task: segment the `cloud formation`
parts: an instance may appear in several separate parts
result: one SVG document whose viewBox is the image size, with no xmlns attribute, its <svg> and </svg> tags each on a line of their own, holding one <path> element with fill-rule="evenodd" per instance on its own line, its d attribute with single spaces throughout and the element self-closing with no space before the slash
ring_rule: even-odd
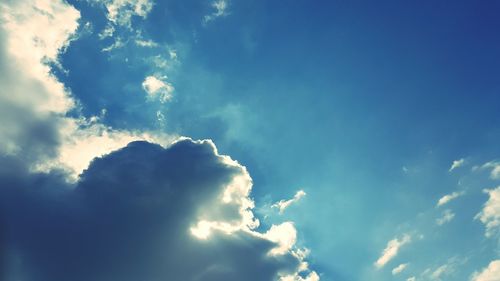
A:
<svg viewBox="0 0 500 281">
<path fill-rule="evenodd" d="M 397 275 L 404 271 L 407 267 L 409 265 L 408 263 L 404 263 L 397 266 L 398 267 L 393 268 L 392 272 L 391 270 L 392 275 Z"/>
<path fill-rule="evenodd" d="M 298 191 L 297 191 L 293 198 L 288 200 L 281 200 L 277 202 L 270 207 L 275 208 L 277 208 L 278 209 L 280 214 L 284 214 L 282 213 L 291 205 L 298 202 L 298 201 L 306 195 L 305 191 L 301 190 L 300 190 Z"/>
<path fill-rule="evenodd" d="M 401 239 L 395 238 L 394 239 L 389 241 L 387 244 L 386 248 L 383 250 L 381 255 L 378 260 L 374 264 L 377 269 L 379 269 L 383 267 L 391 260 L 397 256 L 401 247 L 411 242 L 411 236 L 407 234 L 406 234 L 401 237 Z"/>
<path fill-rule="evenodd" d="M 78 111 L 77 103 L 70 92 L 51 72 L 53 67 L 60 67 L 59 56 L 69 45 L 76 33 L 80 14 L 75 8 L 62 1 L 51 1 L 47 0 L 31 1 L 8 1 L 0 6 L 2 19 L 0 34 L 0 85 L 0 118 L 3 122 L 0 131 L 0 154 L 14 156 L 26 162 L 32 170 L 48 172 L 54 169 L 62 169 L 67 172 L 70 180 L 76 180 L 77 176 L 85 169 L 94 157 L 100 156 L 122 147 L 132 140 L 147 140 L 167 144 L 174 138 L 159 133 L 135 131 L 115 130 L 101 123 L 98 117 L 68 116 L 69 112 Z"/>
<path fill-rule="evenodd" d="M 500 272 L 500 260 L 495 260 L 491 262 L 490 263 L 490 264 L 480 272 L 476 272 L 472 275 L 471 280 L 472 281 L 494 281 L 499 280 Z"/>
<path fill-rule="evenodd" d="M 307 251 L 296 247 L 296 231 L 292 222 L 275 225 L 265 232 L 257 231 L 258 222 L 252 211 L 254 204 L 250 196 L 252 181 L 246 169 L 230 158 L 219 154 L 211 141 L 196 141 L 182 139 L 172 144 L 173 137 L 151 132 L 116 130 L 103 124 L 98 116 L 82 117 L 71 93 L 51 72 L 54 67 L 62 68 L 58 57 L 69 45 L 78 27 L 79 12 L 65 2 L 45 0 L 33 1 L 8 1 L 1 4 L 0 55 L 0 83 L 0 117 L 3 123 L 0 129 L 0 274 L 0 280 L 50 281 L 59 280 L 120 280 L 124 281 L 151 280 L 299 280 L 316 281 L 320 278 L 305 261 Z"/>
<path fill-rule="evenodd" d="M 149 100 L 153 100 L 157 99 L 162 103 L 166 102 L 172 98 L 172 94 L 175 88 L 169 82 L 163 81 L 167 78 L 165 77 L 147 76 L 141 85 L 146 93 Z"/>
<path fill-rule="evenodd" d="M 484 164 L 479 168 L 482 169 L 486 169 L 490 170 L 490 178 L 494 180 L 496 180 L 500 179 L 500 162 L 495 161 L 491 161 Z"/>
<path fill-rule="evenodd" d="M 204 17 L 202 22 L 207 23 L 216 19 L 216 18 L 226 16 L 228 13 L 227 8 L 228 10 L 229 2 L 228 0 L 216 0 L 211 3 L 213 10 L 212 14 L 206 15 Z"/>
<path fill-rule="evenodd" d="M 477 214 L 475 218 L 480 220 L 484 224 L 486 228 L 486 234 L 485 232 L 486 237 L 492 237 L 500 234 L 500 186 L 494 189 L 485 189 L 484 192 L 489 195 L 489 199 L 487 201 L 484 205 L 480 213 Z"/>
<path fill-rule="evenodd" d="M 464 195 L 466 193 L 463 191 L 459 191 L 461 192 L 454 192 L 450 194 L 445 195 L 438 200 L 436 207 L 438 207 L 442 206 L 459 197 Z"/>
<path fill-rule="evenodd" d="M 440 226 L 451 221 L 455 216 L 455 214 L 449 209 L 447 209 L 443 211 L 442 216 L 436 219 L 436 224 Z"/>
<path fill-rule="evenodd" d="M 456 169 L 463 166 L 465 163 L 465 159 L 461 158 L 463 159 L 455 160 L 453 161 L 451 167 L 449 168 L 449 172 L 451 172 Z"/>
<path fill-rule="evenodd" d="M 0 180 L 9 185 L 2 185 L 0 196 L 6 251 L 6 262 L 7 281 L 21 277 L 25 280 L 156 280 L 161 279 L 208 280 L 313 280 L 318 275 L 308 269 L 303 252 L 295 248 L 295 229 L 291 223 L 274 226 L 267 232 L 261 233 L 254 229 L 258 224 L 252 213 L 253 201 L 249 198 L 251 179 L 245 168 L 226 156 L 219 155 L 211 141 L 194 141 L 184 139 L 165 149 L 161 146 L 145 142 L 132 142 L 128 146 L 103 157 L 94 160 L 75 185 L 69 185 L 54 174 L 28 174 L 21 169 L 1 168 Z M 200 222 L 207 222 L 206 237 L 196 236 L 191 230 L 199 226 Z"/>
</svg>

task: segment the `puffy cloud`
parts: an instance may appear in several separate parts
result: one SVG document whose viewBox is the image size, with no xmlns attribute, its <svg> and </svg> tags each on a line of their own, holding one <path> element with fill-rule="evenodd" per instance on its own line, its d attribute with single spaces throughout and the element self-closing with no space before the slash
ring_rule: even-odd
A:
<svg viewBox="0 0 500 281">
<path fill-rule="evenodd" d="M 301 190 L 300 190 L 298 191 L 297 191 L 293 198 L 288 200 L 281 200 L 277 202 L 270 207 L 275 208 L 277 208 L 278 209 L 280 214 L 284 214 L 282 213 L 291 205 L 298 202 L 298 201 L 306 195 L 305 191 Z"/>
<path fill-rule="evenodd" d="M 173 139 L 164 135 L 145 132 L 118 131 L 101 124 L 96 117 L 87 118 L 81 117 L 73 118 L 66 115 L 70 110 L 74 110 L 76 104 L 69 91 L 51 73 L 51 67 L 60 65 L 58 57 L 69 45 L 78 26 L 79 12 L 65 2 L 44 0 L 32 1 L 8 1 L 0 6 L 2 21 L 0 32 L 0 85 L 0 118 L 2 122 L 0 129 L 0 154 L 15 156 L 29 164 L 33 170 L 48 172 L 53 169 L 65 169 L 72 180 L 77 177 L 94 157 L 103 155 L 121 147 L 133 140 L 147 140 L 167 144 Z"/>
<path fill-rule="evenodd" d="M 126 147 L 93 161 L 74 185 L 68 184 L 54 173 L 26 176 L 26 172 L 14 172 L 5 170 L 14 168 L 1 166 L 0 181 L 10 183 L 0 188 L 0 213 L 3 219 L 2 228 L 7 249 L 5 253 L 7 280 L 18 278 L 25 280 L 153 280 L 157 279 L 210 280 L 319 280 L 318 275 L 308 269 L 304 252 L 295 247 L 296 231 L 292 224 L 287 222 L 273 227 L 263 234 L 255 229 L 258 224 L 252 213 L 253 202 L 249 197 L 252 181 L 245 168 L 228 157 L 219 155 L 212 142 L 183 139 L 166 148 L 146 142 L 132 142 Z M 206 221 L 206 236 L 200 237 L 190 230 Z"/>
<path fill-rule="evenodd" d="M 51 65 L 59 65 L 57 60 L 59 52 L 68 46 L 70 40 L 78 25 L 79 12 L 72 7 L 60 1 L 38 0 L 40 1 L 11 1 L 0 3 L 0 74 L 0 117 L 2 124 L 0 131 L 0 154 L 7 155 L 21 155 L 27 162 L 56 155 L 54 148 L 59 144 L 59 128 L 63 122 L 61 116 L 74 106 L 74 102 L 64 87 L 51 73 Z"/>
<path fill-rule="evenodd" d="M 488 201 L 484 205 L 482 211 L 476 215 L 475 219 L 479 219 L 486 227 L 486 234 L 485 232 L 486 237 L 491 237 L 500 234 L 500 186 L 494 189 L 487 189 L 483 191 L 489 195 Z"/>
<path fill-rule="evenodd" d="M 411 276 L 413 277 L 410 277 L 406 280 L 409 281 L 416 281 L 417 280 L 415 276 Z"/>
<path fill-rule="evenodd" d="M 441 217 L 436 219 L 436 224 L 440 226 L 451 221 L 455 216 L 455 215 L 450 209 L 446 209 L 445 212 L 444 210 Z"/>
<path fill-rule="evenodd" d="M 144 90 L 147 94 L 150 100 L 158 99 L 162 103 L 167 101 L 171 99 L 174 88 L 169 82 L 164 81 L 165 77 L 147 76 L 143 82 L 142 86 Z"/>
<path fill-rule="evenodd" d="M 455 160 L 453 161 L 451 167 L 449 168 L 449 172 L 451 172 L 456 169 L 463 166 L 466 162 L 465 159 L 461 158 L 463 159 Z"/>
<path fill-rule="evenodd" d="M 439 199 L 437 204 L 436 207 L 438 207 L 442 206 L 459 197 L 464 195 L 466 193 L 463 191 L 459 191 L 461 192 L 454 192 L 450 194 L 445 195 Z"/>
<path fill-rule="evenodd" d="M 78 26 L 79 12 L 65 2 L 44 0 L 32 1 L 7 1 L 1 4 L 0 55 L 0 117 L 2 121 L 0 132 L 0 273 L 1 280 L 95 280 L 152 280 L 156 279 L 193 280 L 319 280 L 319 276 L 308 268 L 305 251 L 295 247 L 296 232 L 292 222 L 274 226 L 266 232 L 257 232 L 258 221 L 253 214 L 253 202 L 250 197 L 252 182 L 245 168 L 226 156 L 219 155 L 211 141 L 194 142 L 188 139 L 181 140 L 167 148 L 146 142 L 133 142 L 121 149 L 126 144 L 134 140 L 147 140 L 167 146 L 173 137 L 147 132 L 134 132 L 109 128 L 96 117 L 68 117 L 67 112 L 79 113 L 68 89 L 51 74 L 51 68 L 59 65 L 58 56 L 69 44 Z"/>
<path fill-rule="evenodd" d="M 500 272 L 500 260 L 495 260 L 491 262 L 490 263 L 490 264 L 480 272 L 476 272 L 472 275 L 471 280 L 472 281 L 497 281 L 499 280 Z"/>
<path fill-rule="evenodd" d="M 396 257 L 401 247 L 411 242 L 411 236 L 407 234 L 406 234 L 401 237 L 401 239 L 395 238 L 394 239 L 389 241 L 386 247 L 379 258 L 375 263 L 375 267 L 379 269 L 383 267 L 391 260 L 395 257 Z"/>
<path fill-rule="evenodd" d="M 407 267 L 410 264 L 406 263 L 404 263 L 397 266 L 398 267 L 393 268 L 392 273 L 392 275 L 397 275 L 404 271 Z"/>
</svg>

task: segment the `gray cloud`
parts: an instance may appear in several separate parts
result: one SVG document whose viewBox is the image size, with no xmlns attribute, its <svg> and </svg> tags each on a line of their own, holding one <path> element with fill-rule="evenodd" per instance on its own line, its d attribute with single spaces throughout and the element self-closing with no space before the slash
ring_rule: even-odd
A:
<svg viewBox="0 0 500 281">
<path fill-rule="evenodd" d="M 31 174 L 21 165 L 9 168 L 2 166 L 0 196 L 3 235 L 8 248 L 4 257 L 7 267 L 7 280 L 17 279 L 42 281 L 73 280 L 123 280 L 276 280 L 286 275 L 298 274 L 299 268 L 304 263 L 303 257 L 292 249 L 278 254 L 271 254 L 271 250 L 278 247 L 278 243 L 249 227 L 240 227 L 227 231 L 223 228 L 213 228 L 208 239 L 199 239 L 189 231 L 200 218 L 212 221 L 245 222 L 242 200 L 223 202 L 222 196 L 237 177 L 247 175 L 244 167 L 217 154 L 212 142 L 196 142 L 184 139 L 165 149 L 158 145 L 145 142 L 133 142 L 126 147 L 101 158 L 95 159 L 76 184 L 70 186 L 56 171 L 49 174 Z M 307 268 L 301 275 L 308 274 Z M 242 196 L 247 199 L 245 191 Z"/>
</svg>

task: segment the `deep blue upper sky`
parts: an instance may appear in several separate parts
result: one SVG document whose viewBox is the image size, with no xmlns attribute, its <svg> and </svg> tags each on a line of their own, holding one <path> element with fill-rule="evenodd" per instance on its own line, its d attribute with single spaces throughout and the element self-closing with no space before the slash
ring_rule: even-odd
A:
<svg viewBox="0 0 500 281">
<path fill-rule="evenodd" d="M 290 197 L 300 188 L 309 194 L 296 206 L 292 207 L 282 216 L 296 222 L 302 244 L 311 249 L 312 266 L 323 274 L 322 280 L 405 280 L 411 276 L 430 278 L 423 273 L 428 267 L 433 271 L 445 264 L 454 264 L 449 280 L 469 280 L 470 275 L 498 257 L 498 242 L 484 237 L 484 225 L 474 218 L 488 197 L 481 190 L 497 186 L 485 172 L 474 173 L 470 168 L 498 158 L 500 154 L 500 2 L 491 0 L 477 1 L 240 1 L 230 0 L 225 15 L 205 23 L 200 19 L 212 9 L 209 2 L 197 1 L 157 1 L 147 18 L 132 17 L 132 30 L 119 26 L 113 37 L 102 39 L 98 36 L 107 24 L 104 9 L 83 1 L 68 1 L 82 12 L 79 36 L 61 57 L 62 65 L 69 73 L 55 73 L 80 101 L 85 116 L 98 115 L 104 108 L 107 112 L 102 122 L 115 128 L 132 129 L 152 128 L 200 139 L 212 138 L 222 153 L 230 155 L 248 168 L 254 181 L 253 196 L 263 215 L 267 214 L 266 206 L 280 199 Z M 147 75 L 164 75 L 175 88 L 172 99 L 165 103 L 146 100 L 141 84 Z M 412 242 L 383 269 L 372 266 L 390 240 L 406 233 L 412 234 Z M 435 208 L 438 199 L 458 189 L 467 193 L 450 206 L 456 216 L 447 224 L 438 227 L 435 222 L 443 210 Z M 142 47 L 132 43 L 139 30 L 143 39 L 155 41 L 160 47 Z M 390 269 L 402 263 L 411 263 L 401 275 L 393 277 Z M 466 166 L 449 173 L 453 160 L 465 158 Z M 126 42 L 122 47 L 103 52 L 119 37 Z M 157 55 L 169 58 L 168 67 L 153 63 Z M 167 49 L 175 50 L 178 59 L 171 61 Z M 158 111 L 166 118 L 158 122 Z M 269 223 L 278 216 L 269 214 Z"/>
</svg>

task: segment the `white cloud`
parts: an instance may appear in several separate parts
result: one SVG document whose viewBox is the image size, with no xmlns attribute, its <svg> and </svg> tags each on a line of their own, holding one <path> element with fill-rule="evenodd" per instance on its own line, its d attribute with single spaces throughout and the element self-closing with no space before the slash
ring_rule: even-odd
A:
<svg viewBox="0 0 500 281">
<path fill-rule="evenodd" d="M 434 271 L 430 274 L 431 281 L 432 280 L 441 280 L 441 277 L 446 275 L 452 272 L 452 268 L 447 264 L 446 264 L 439 267 Z"/>
<path fill-rule="evenodd" d="M 472 275 L 471 280 L 472 281 L 499 281 L 500 279 L 500 260 L 493 260 L 495 261 L 490 262 L 490 264 L 480 272 L 476 272 Z"/>
<path fill-rule="evenodd" d="M 450 194 L 445 195 L 439 199 L 437 204 L 436 207 L 438 207 L 442 206 L 459 197 L 464 195 L 466 193 L 463 191 L 459 191 L 461 192 L 454 192 Z"/>
<path fill-rule="evenodd" d="M 405 263 L 401 264 L 396 267 L 392 270 L 392 275 L 397 275 L 404 271 L 407 267 L 410 264 L 408 263 Z"/>
<path fill-rule="evenodd" d="M 482 211 L 476 215 L 475 219 L 479 219 L 486 227 L 486 234 L 485 232 L 486 237 L 491 237 L 500 234 L 500 186 L 494 189 L 487 189 L 483 191 L 489 195 L 488 201 L 484 205 Z"/>
<path fill-rule="evenodd" d="M 158 45 L 157 43 L 151 40 L 150 40 L 139 39 L 135 40 L 136 45 L 143 47 L 157 47 Z"/>
<path fill-rule="evenodd" d="M 163 80 L 167 78 L 165 76 L 159 78 L 155 76 L 147 76 L 143 82 L 142 86 L 144 90 L 147 94 L 149 99 L 153 100 L 158 98 L 162 103 L 167 101 L 171 99 L 174 88 L 169 82 Z"/>
<path fill-rule="evenodd" d="M 445 212 L 444 210 L 441 217 L 436 219 L 436 224 L 440 226 L 451 221 L 455 216 L 455 215 L 450 209 L 446 209 Z"/>
<path fill-rule="evenodd" d="M 85 120 L 65 119 L 65 126 L 61 128 L 61 135 L 62 141 L 57 150 L 59 155 L 55 158 L 51 159 L 36 164 L 34 168 L 37 171 L 47 172 L 56 168 L 61 168 L 68 172 L 70 177 L 69 181 L 76 181 L 78 177 L 95 157 L 100 157 L 113 151 L 125 146 L 132 141 L 141 140 L 162 144 L 166 146 L 174 141 L 176 137 L 163 134 L 148 132 L 117 130 L 111 128 L 97 122 L 86 123 Z"/>
<path fill-rule="evenodd" d="M 103 52 L 110 52 L 110 51 L 124 47 L 126 43 L 122 38 L 118 37 L 119 38 L 116 38 L 114 42 L 110 45 L 109 46 L 102 49 Z"/>
<path fill-rule="evenodd" d="M 454 160 L 450 168 L 449 167 L 449 172 L 451 172 L 456 169 L 463 166 L 466 162 L 465 159 L 461 158 L 463 159 L 455 160 Z"/>
<path fill-rule="evenodd" d="M 275 208 L 277 208 L 278 209 L 280 214 L 281 214 L 291 205 L 299 201 L 302 197 L 306 196 L 306 193 L 302 190 L 298 190 L 300 191 L 297 191 L 293 198 L 288 200 L 281 200 L 277 202 L 270 207 Z"/>
<path fill-rule="evenodd" d="M 400 239 L 396 238 L 392 240 L 389 241 L 386 247 L 383 251 L 381 255 L 374 265 L 379 269 L 383 267 L 391 260 L 395 257 L 396 257 L 401 247 L 411 242 L 411 236 L 407 234 L 406 234 Z"/>
<path fill-rule="evenodd" d="M 491 161 L 484 164 L 479 168 L 482 169 L 490 169 L 490 178 L 494 180 L 496 180 L 500 179 L 500 162 L 495 161 Z"/>
<path fill-rule="evenodd" d="M 2 63 L 2 67 L 9 67 L 2 70 L 2 98 L 17 105 L 29 106 L 31 110 L 40 113 L 64 113 L 74 105 L 73 101 L 65 90 L 63 85 L 50 73 L 50 68 L 45 62 L 57 63 L 59 53 L 67 47 L 78 26 L 79 11 L 61 1 L 38 0 L 40 1 L 14 1 L 0 4 L 0 18 L 5 38 L 3 45 L 7 58 Z"/>
<path fill-rule="evenodd" d="M 279 225 L 273 225 L 263 236 L 268 239 L 278 244 L 279 246 L 275 248 L 271 251 L 271 254 L 282 254 L 286 252 L 291 250 L 294 245 L 295 245 L 296 241 L 297 232 L 292 222 L 285 222 Z"/>
<path fill-rule="evenodd" d="M 203 18 L 204 23 L 207 23 L 214 20 L 219 17 L 226 16 L 228 13 L 227 8 L 228 10 L 229 2 L 228 0 L 214 0 L 211 5 L 214 10 L 211 14 L 207 15 Z"/>
<path fill-rule="evenodd" d="M 151 11 L 153 7 L 153 0 L 88 0 L 104 4 L 107 11 L 108 20 L 114 24 L 123 26 L 130 27 L 132 17 L 135 16 L 146 18 Z"/>
<path fill-rule="evenodd" d="M 448 280 L 454 275 L 456 275 L 458 269 L 464 265 L 468 262 L 468 258 L 461 258 L 457 256 L 448 259 L 446 263 L 441 265 L 434 269 L 428 268 L 422 273 L 422 277 L 426 277 L 423 279 L 428 280 L 437 281 Z"/>
<path fill-rule="evenodd" d="M 411 276 L 413 277 L 410 277 L 406 280 L 409 281 L 416 281 L 417 280 L 415 276 Z"/>
<path fill-rule="evenodd" d="M 172 137 L 145 132 L 116 131 L 99 123 L 99 119 L 94 117 L 87 121 L 84 117 L 74 118 L 64 116 L 68 111 L 74 109 L 76 103 L 67 88 L 51 74 L 51 69 L 47 62 L 59 65 L 58 57 L 69 45 L 78 27 L 79 13 L 76 9 L 63 1 L 35 0 L 5 2 L 0 5 L 1 24 L 0 35 L 0 85 L 0 119 L 2 123 L 0 130 L 0 154 L 20 155 L 29 162 L 32 169 L 39 171 L 49 171 L 53 169 L 62 169 L 68 172 L 73 181 L 94 157 L 101 156 L 120 147 L 133 140 L 141 139 L 153 141 L 165 144 L 172 140 Z"/>
<path fill-rule="evenodd" d="M 1 3 L 0 58 L 0 106 L 0 119 L 3 123 L 0 129 L 0 153 L 27 158 L 29 148 L 33 151 L 34 159 L 27 160 L 38 171 L 50 171 L 56 169 L 63 169 L 68 171 L 73 180 L 83 170 L 87 169 L 91 160 L 117 149 L 134 140 L 148 140 L 165 145 L 170 144 L 172 137 L 147 132 L 115 130 L 102 124 L 98 118 L 71 118 L 64 115 L 77 104 L 62 83 L 50 74 L 50 67 L 43 62 L 50 61 L 56 63 L 59 55 L 68 45 L 78 26 L 79 12 L 65 2 L 54 0 L 26 1 Z M 320 278 L 315 272 L 309 270 L 304 259 L 306 252 L 295 248 L 296 231 L 292 223 L 287 222 L 273 227 L 265 234 L 255 231 L 258 222 L 252 212 L 254 204 L 250 196 L 252 181 L 245 168 L 227 156 L 219 155 L 214 145 L 209 141 L 192 142 L 198 145 L 211 145 L 216 157 L 227 167 L 237 169 L 240 173 L 233 176 L 221 195 L 208 198 L 201 196 L 197 197 L 196 189 L 189 198 L 199 200 L 219 200 L 208 208 L 201 208 L 192 225 L 192 239 L 209 237 L 212 232 L 216 232 L 216 237 L 229 245 L 234 243 L 252 247 L 253 243 L 258 243 L 262 249 L 273 247 L 267 254 L 280 256 L 271 259 L 263 253 L 257 256 L 265 261 L 276 261 L 274 266 L 287 269 L 279 272 L 280 280 L 316 281 Z M 171 84 L 151 75 L 145 79 L 143 86 L 148 94 L 168 101 L 174 88 Z M 147 5 L 148 1 L 115 1 L 107 2 L 116 8 L 108 8 L 109 14 L 123 6 L 132 5 L 135 14 L 145 17 L 150 9 Z M 150 209 L 159 207 L 154 204 L 146 204 L 140 197 L 133 207 Z M 159 204 L 163 208 L 185 208 L 186 204 Z M 102 195 L 101 191 L 82 188 L 86 192 L 96 192 L 98 198 Z M 193 213 L 187 212 L 163 212 L 188 216 Z M 110 200 L 119 205 L 125 202 Z M 298 273 L 294 263 L 299 262 Z M 120 21 L 120 16 L 116 14 L 116 22 Z M 39 150 L 33 150 L 33 146 L 40 146 Z M 110 188 L 110 184 L 103 184 L 104 188 Z M 232 237 L 225 237 L 229 233 L 234 233 Z M 111 180 L 105 176 L 101 180 Z M 205 172 L 206 177 L 213 175 Z M 120 195 L 128 193 L 126 189 Z M 183 232 L 182 239 L 187 239 Z M 246 264 L 236 264 L 242 267 Z"/>
</svg>

